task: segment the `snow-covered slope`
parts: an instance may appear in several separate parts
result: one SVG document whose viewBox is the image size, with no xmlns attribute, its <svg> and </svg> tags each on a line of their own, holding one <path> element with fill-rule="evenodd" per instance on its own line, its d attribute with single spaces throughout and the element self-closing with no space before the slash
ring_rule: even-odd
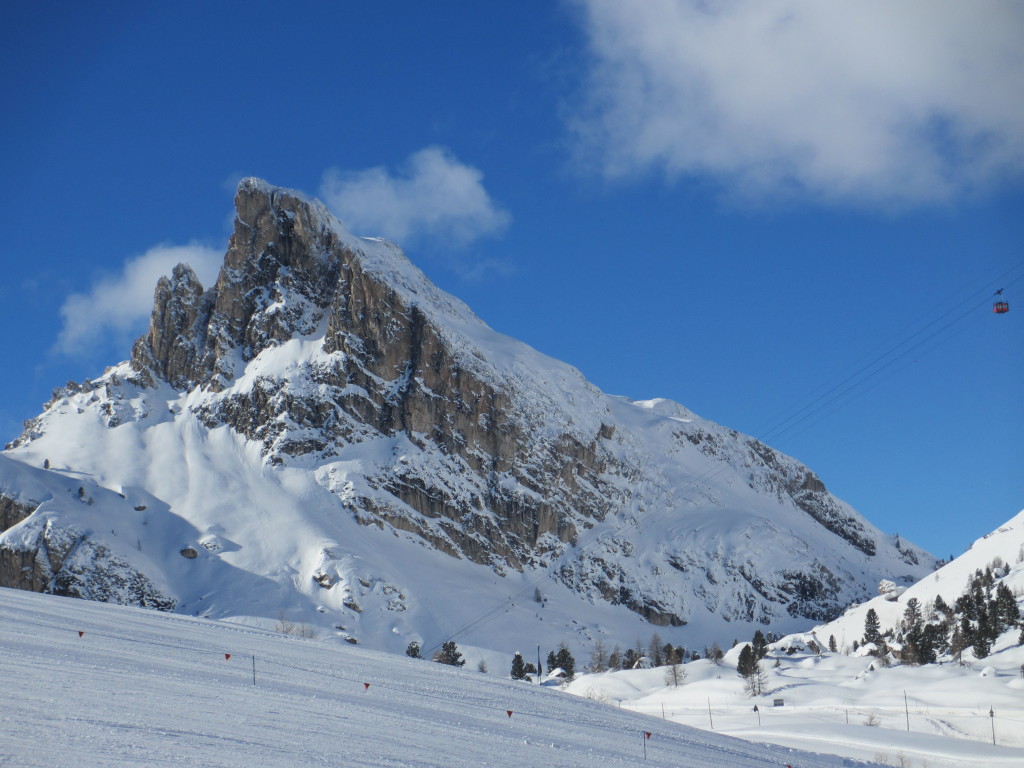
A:
<svg viewBox="0 0 1024 768">
<path fill-rule="evenodd" d="M 670 678 L 681 685 L 669 685 L 665 667 L 581 675 L 567 689 L 580 696 L 611 701 L 632 710 L 757 741 L 874 760 L 896 766 L 930 768 L 992 768 L 1024 765 L 1024 538 L 1024 510 L 996 530 L 976 541 L 966 553 L 907 588 L 883 584 L 884 594 L 849 609 L 842 617 L 806 632 L 789 635 L 767 646 L 767 656 L 761 663 L 761 692 L 754 697 L 736 669 L 745 642 L 736 645 L 718 665 L 704 659 L 686 664 Z M 866 617 L 872 609 L 878 617 L 879 641 L 864 644 Z M 936 661 L 920 664 L 926 644 Z M 906 615 L 920 615 L 916 628 Z M 834 639 L 836 651 L 827 650 Z"/>
<path fill-rule="evenodd" d="M 432 648 L 446 638 L 503 652 L 566 640 L 579 649 L 597 638 L 628 643 L 657 624 L 665 639 L 692 646 L 751 633 L 756 626 L 788 632 L 831 617 L 873 593 L 882 577 L 908 584 L 932 570 L 934 559 L 919 549 L 883 533 L 830 493 L 810 469 L 751 438 L 700 418 L 677 403 L 606 396 L 575 370 L 487 327 L 461 302 L 437 289 L 390 243 L 353 237 L 317 202 L 250 178 L 239 185 L 234 233 L 216 285 L 205 289 L 184 264 L 158 283 L 149 334 L 137 341 L 131 358 L 95 380 L 64 387 L 0 458 L 0 508 L 7 530 L 0 535 L 0 583 L 267 625 L 283 620 L 308 624 L 378 648 L 401 652 L 412 639 Z"/>
<path fill-rule="evenodd" d="M 977 572 L 992 571 L 993 585 L 986 589 L 986 597 L 991 597 L 1001 583 L 1016 597 L 1019 606 L 1024 607 L 1024 512 L 1023 510 L 1002 526 L 976 541 L 966 552 L 906 589 L 896 588 L 852 607 L 836 620 L 815 627 L 811 634 L 785 638 L 783 642 L 799 642 L 814 638 L 820 647 L 825 648 L 831 635 L 836 638 L 838 648 L 850 650 L 854 641 L 863 642 L 868 611 L 873 609 L 878 617 L 881 633 L 896 632 L 899 628 L 908 604 L 914 598 L 920 606 L 924 620 L 936 619 L 934 607 L 937 598 L 941 598 L 949 607 L 954 607 Z M 974 659 L 971 650 L 967 649 L 964 654 L 968 660 Z"/>
<path fill-rule="evenodd" d="M 837 758 L 751 743 L 670 723 L 656 723 L 641 715 L 497 676 L 347 646 L 124 607 L 81 603 L 0 588 L 0 644 L 3 648 L 3 727 L 0 731 L 0 763 L 26 768 L 105 766 L 203 765 L 212 768 L 292 767 L 297 765 L 528 768 L 545 765 L 573 768 L 692 765 L 749 768 L 790 764 L 806 768 L 839 768 L 853 763 Z"/>
</svg>

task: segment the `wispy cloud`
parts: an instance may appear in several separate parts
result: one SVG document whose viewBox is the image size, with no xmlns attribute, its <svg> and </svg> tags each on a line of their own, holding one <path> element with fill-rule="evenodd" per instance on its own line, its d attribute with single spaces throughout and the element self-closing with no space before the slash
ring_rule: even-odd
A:
<svg viewBox="0 0 1024 768">
<path fill-rule="evenodd" d="M 328 170 L 324 176 L 319 195 L 332 211 L 356 234 L 386 237 L 404 246 L 429 240 L 464 246 L 483 237 L 500 233 L 508 226 L 511 216 L 493 201 L 483 186 L 483 174 L 477 169 L 459 162 L 448 150 L 434 146 L 413 153 L 397 173 L 378 167 L 357 171 Z"/>
<path fill-rule="evenodd" d="M 919 204 L 946 200 L 1024 177 L 1024 55 L 1019 33 L 1024 27 L 1024 4 L 1011 0 L 861 0 L 849 3 L 789 0 L 576 0 L 582 11 L 592 57 L 584 101 L 571 121 L 584 157 L 612 178 L 656 171 L 673 178 L 687 175 L 718 178 L 733 193 L 760 198 L 782 194 L 812 195 L 832 202 Z"/>
<path fill-rule="evenodd" d="M 195 243 L 182 246 L 157 245 L 139 256 L 127 259 L 119 273 L 102 277 L 87 292 L 69 295 L 61 308 L 62 325 L 54 351 L 67 356 L 89 356 L 105 343 L 114 342 L 122 346 L 144 330 L 153 306 L 154 289 L 161 275 L 168 275 L 177 263 L 186 263 L 193 267 L 205 288 L 213 282 L 223 258 L 223 250 L 216 250 Z"/>
</svg>

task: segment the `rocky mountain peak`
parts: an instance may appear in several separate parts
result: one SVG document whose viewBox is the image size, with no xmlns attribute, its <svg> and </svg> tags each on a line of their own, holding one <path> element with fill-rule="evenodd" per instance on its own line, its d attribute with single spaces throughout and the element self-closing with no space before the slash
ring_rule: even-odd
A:
<svg viewBox="0 0 1024 768">
<path fill-rule="evenodd" d="M 134 505 L 109 501 L 113 519 L 141 506 L 178 520 L 170 565 L 139 554 L 162 547 L 148 521 L 125 520 L 135 541 L 125 554 L 126 537 L 97 534 L 114 526 L 82 526 L 83 505 L 43 504 L 0 537 L 15 552 L 6 561 L 23 563 L 64 525 L 76 532 L 60 540 L 83 543 L 91 534 L 110 556 L 142 572 L 180 573 L 179 551 L 214 552 L 218 563 L 279 584 L 284 592 L 348 617 L 342 625 L 364 620 L 356 596 L 377 583 L 402 584 L 406 596 L 431 578 L 410 547 L 439 551 L 504 581 L 546 575 L 567 592 L 662 626 L 749 624 L 828 618 L 873 590 L 879 579 L 922 575 L 933 561 L 926 553 L 886 536 L 830 493 L 810 469 L 762 443 L 701 418 L 668 400 L 635 401 L 603 395 L 577 371 L 487 327 L 462 303 L 437 288 L 390 242 L 354 237 L 318 202 L 252 178 L 238 186 L 234 228 L 217 281 L 204 288 L 191 268 L 181 264 L 157 284 L 149 331 L 134 344 L 131 359 L 92 382 L 62 388 L 7 454 L 21 461 L 87 474 L 108 489 L 137 488 L 149 501 Z M 184 610 L 202 589 L 183 575 L 145 580 L 149 602 L 162 584 L 169 604 Z M 382 591 L 384 605 L 398 599 Z M 80 571 L 71 583 L 89 582 Z"/>
<path fill-rule="evenodd" d="M 132 368 L 140 374 L 152 373 L 181 389 L 203 386 L 218 392 L 231 382 L 242 365 L 255 357 L 268 345 L 313 332 L 329 306 L 335 290 L 338 270 L 347 253 L 322 206 L 252 178 L 241 181 L 235 197 L 236 217 L 225 260 L 215 285 L 204 291 L 193 271 L 184 264 L 176 267 L 169 281 L 163 277 L 157 285 L 149 333 L 138 341 L 133 350 Z"/>
</svg>

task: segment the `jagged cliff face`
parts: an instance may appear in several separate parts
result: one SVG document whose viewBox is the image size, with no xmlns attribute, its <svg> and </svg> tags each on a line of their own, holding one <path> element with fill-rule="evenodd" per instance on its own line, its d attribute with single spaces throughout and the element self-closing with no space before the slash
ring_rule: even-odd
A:
<svg viewBox="0 0 1024 768">
<path fill-rule="evenodd" d="M 204 389 L 222 396 L 210 398 L 194 411 L 208 428 L 224 425 L 261 444 L 267 460 L 278 463 L 309 455 L 319 462 L 337 455 L 343 445 L 398 433 L 442 463 L 465 487 L 445 489 L 432 469 L 399 462 L 371 482 L 403 504 L 396 508 L 375 498 L 353 499 L 351 503 L 377 520 L 417 533 L 445 551 L 484 563 L 502 562 L 520 570 L 546 535 L 567 543 L 575 537 L 577 518 L 601 519 L 610 511 L 613 490 L 604 479 L 608 458 L 598 447 L 601 424 L 591 433 L 565 428 L 572 415 L 529 413 L 536 405 L 518 389 L 532 382 L 502 381 L 484 360 L 469 360 L 417 303 L 388 283 L 387 276 L 367 270 L 361 254 L 341 239 L 323 208 L 251 179 L 239 187 L 235 228 L 217 284 L 204 292 L 191 268 L 180 266 L 158 284 L 150 331 L 134 346 L 131 369 L 146 384 L 161 379 L 182 390 Z M 240 372 L 263 352 L 296 338 L 318 336 L 320 359 L 294 376 L 257 375 L 246 386 L 236 386 Z M 427 518 L 441 521 L 441 537 L 402 511 L 404 504 Z M 405 262 L 398 251 L 380 243 L 394 260 Z M 420 292 L 437 293 L 424 283 Z"/>
<path fill-rule="evenodd" d="M 417 542 L 510 580 L 544 576 L 589 601 L 623 607 L 662 627 L 733 622 L 756 624 L 830 617 L 873 590 L 879 578 L 920 576 L 934 562 L 922 551 L 896 544 L 833 496 L 809 469 L 757 441 L 713 424 L 668 401 L 635 402 L 602 394 L 575 370 L 489 329 L 458 301 L 438 290 L 390 243 L 354 238 L 317 202 L 250 178 L 239 185 L 234 233 L 216 284 L 206 289 L 184 264 L 158 283 L 150 329 L 134 346 L 131 359 L 95 381 L 62 389 L 10 448 L 10 456 L 38 466 L 51 457 L 68 469 L 89 472 L 108 488 L 140 487 L 167 505 L 168 513 L 232 539 L 222 520 L 232 518 L 272 526 L 275 514 L 316 532 L 287 546 L 316 550 L 289 554 L 261 540 L 248 548 L 285 560 L 298 577 L 273 577 L 283 563 L 256 563 L 219 544 L 215 556 L 321 601 L 325 590 L 337 590 L 336 609 L 359 621 L 359 595 L 408 606 L 416 579 L 392 563 L 376 563 L 391 591 L 368 587 L 378 577 L 353 576 L 352 557 L 362 558 L 343 533 L 352 522 L 379 541 Z M 5 507 L 0 486 L 0 514 L 11 531 L 33 522 L 27 505 Z M 29 539 L 4 534 L 0 556 L 29 558 Z M 288 492 L 272 505 L 250 489 L 266 481 Z M 57 578 L 52 567 L 31 577 L 28 589 Z M 88 452 L 68 446 L 69 435 L 92 444 Z M 232 498 L 219 492 L 252 475 Z M 162 590 L 187 593 L 161 575 Z M 84 538 L 117 554 L 116 544 Z M 164 460 L 176 482 L 155 468 Z M 6 584 L 19 581 L 7 566 Z"/>
</svg>

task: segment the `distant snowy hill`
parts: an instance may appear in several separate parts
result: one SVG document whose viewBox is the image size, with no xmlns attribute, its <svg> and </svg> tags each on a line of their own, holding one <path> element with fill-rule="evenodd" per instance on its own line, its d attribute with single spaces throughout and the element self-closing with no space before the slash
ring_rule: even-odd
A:
<svg viewBox="0 0 1024 768">
<path fill-rule="evenodd" d="M 991 583 L 981 588 L 985 598 L 991 600 L 1003 586 L 1012 595 L 1019 609 L 1024 607 L 1024 510 L 997 529 L 979 539 L 963 554 L 909 587 L 890 589 L 866 602 L 855 605 L 835 620 L 818 626 L 809 635 L 797 635 L 793 639 L 815 639 L 822 648 L 826 647 L 829 637 L 835 637 L 839 648 L 851 649 L 854 641 L 863 642 L 867 615 L 872 609 L 878 617 L 880 632 L 891 634 L 890 643 L 898 648 L 900 644 L 899 635 L 907 607 L 911 600 L 917 600 L 924 620 L 934 622 L 951 618 L 934 608 L 939 599 L 956 612 L 957 600 L 963 596 L 978 573 L 991 573 Z M 1013 627 L 1006 634 L 1015 638 L 1022 630 Z M 977 615 L 967 616 L 975 629 L 979 623 Z M 967 660 L 975 659 L 971 647 L 965 647 Z M 962 625 L 962 616 L 958 615 L 954 624 Z"/>
<path fill-rule="evenodd" d="M 657 626 L 665 639 L 693 647 L 730 637 L 748 637 L 757 626 L 788 632 L 840 615 L 847 606 L 872 596 L 881 578 L 910 585 L 932 570 L 935 560 L 914 545 L 885 534 L 828 492 L 812 470 L 756 440 L 701 418 L 670 400 L 635 401 L 602 393 L 575 370 L 489 328 L 462 303 L 432 285 L 392 243 L 352 237 L 318 202 L 251 178 L 238 185 L 234 231 L 216 284 L 204 288 L 186 264 L 158 282 L 149 332 L 135 343 L 131 358 L 94 380 L 63 387 L 0 458 L 0 584 L 261 625 L 302 624 L 380 649 L 401 653 L 413 639 L 430 649 L 451 636 L 468 646 L 511 651 L 567 641 L 578 648 L 600 638 L 628 643 Z"/>
</svg>

